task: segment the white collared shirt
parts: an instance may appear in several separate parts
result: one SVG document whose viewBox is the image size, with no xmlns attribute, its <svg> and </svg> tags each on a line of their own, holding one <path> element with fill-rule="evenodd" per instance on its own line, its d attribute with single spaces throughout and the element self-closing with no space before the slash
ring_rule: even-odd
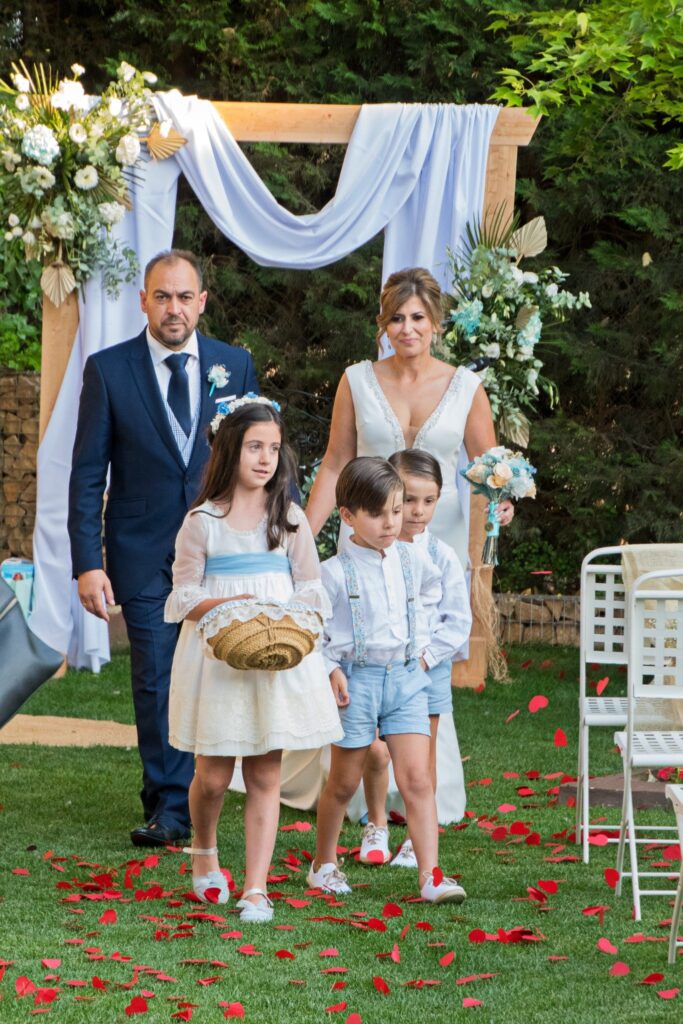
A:
<svg viewBox="0 0 683 1024">
<path fill-rule="evenodd" d="M 169 349 L 152 336 L 149 327 L 146 328 L 146 336 L 157 380 L 163 400 L 166 402 L 169 383 L 171 376 L 171 369 L 163 362 L 167 357 L 175 353 L 189 355 L 185 370 L 188 374 L 191 416 L 194 420 L 200 399 L 201 391 L 201 376 L 197 334 L 194 330 L 182 349 Z"/>
<path fill-rule="evenodd" d="M 432 541 L 436 541 L 434 563 L 440 575 L 441 587 L 441 598 L 434 604 L 429 606 L 431 639 L 422 655 L 429 669 L 447 659 L 452 661 L 457 652 L 467 641 L 471 632 L 472 618 L 468 589 L 461 563 L 454 550 L 440 539 L 433 537 Z M 424 532 L 414 537 L 413 544 L 429 556 L 429 531 L 426 527 Z"/>
<path fill-rule="evenodd" d="M 361 616 L 364 623 L 368 665 L 383 665 L 405 659 L 409 636 L 406 587 L 397 547 L 394 543 L 383 553 L 360 546 L 351 541 L 343 549 L 353 560 L 359 583 Z M 323 654 L 328 672 L 332 672 L 341 662 L 354 660 L 353 628 L 348 593 L 340 557 L 336 556 L 322 563 L 322 580 L 334 612 L 325 627 Z M 411 559 L 416 599 L 416 648 L 419 657 L 429 641 L 428 614 L 425 609 L 438 604 L 441 590 L 439 571 L 422 548 L 410 544 L 407 548 Z"/>
</svg>

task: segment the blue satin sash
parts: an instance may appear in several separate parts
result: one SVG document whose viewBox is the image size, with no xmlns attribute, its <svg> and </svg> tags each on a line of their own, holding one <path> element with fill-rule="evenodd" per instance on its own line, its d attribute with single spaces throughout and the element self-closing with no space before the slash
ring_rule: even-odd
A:
<svg viewBox="0 0 683 1024">
<path fill-rule="evenodd" d="M 208 558 L 205 565 L 205 575 L 246 575 L 268 573 L 291 573 L 289 560 L 286 556 L 272 552 L 254 552 L 242 554 L 213 556 Z"/>
</svg>

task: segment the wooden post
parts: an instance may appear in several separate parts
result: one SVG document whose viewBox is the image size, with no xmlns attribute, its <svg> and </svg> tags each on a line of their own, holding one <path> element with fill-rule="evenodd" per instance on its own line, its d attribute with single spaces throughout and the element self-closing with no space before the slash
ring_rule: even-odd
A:
<svg viewBox="0 0 683 1024">
<path fill-rule="evenodd" d="M 44 294 L 42 308 L 42 335 L 39 442 L 42 440 L 59 393 L 75 338 L 79 321 L 77 291 L 72 291 L 61 306 L 56 307 Z"/>
</svg>

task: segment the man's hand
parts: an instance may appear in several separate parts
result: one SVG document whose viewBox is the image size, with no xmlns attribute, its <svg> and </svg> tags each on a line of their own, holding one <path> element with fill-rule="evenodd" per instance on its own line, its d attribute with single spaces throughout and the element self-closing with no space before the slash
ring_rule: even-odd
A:
<svg viewBox="0 0 683 1024">
<path fill-rule="evenodd" d="M 340 668 L 335 668 L 330 675 L 330 684 L 338 707 L 346 707 L 350 702 L 348 690 L 348 683 L 345 675 Z"/>
<path fill-rule="evenodd" d="M 111 583 L 106 573 L 99 568 L 82 573 L 78 578 L 78 592 L 80 601 L 84 610 L 109 623 L 109 616 L 106 606 L 114 606 L 115 602 Z"/>
</svg>

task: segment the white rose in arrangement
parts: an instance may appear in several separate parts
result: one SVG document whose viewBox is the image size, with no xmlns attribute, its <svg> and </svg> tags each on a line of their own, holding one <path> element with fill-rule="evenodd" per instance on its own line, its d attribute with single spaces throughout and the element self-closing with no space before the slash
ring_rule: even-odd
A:
<svg viewBox="0 0 683 1024">
<path fill-rule="evenodd" d="M 14 236 L 13 235 L 12 231 L 8 231 L 4 233 L 4 239 L 7 241 L 12 241 Z"/>
<path fill-rule="evenodd" d="M 26 231 L 22 236 L 23 242 L 27 245 L 32 245 L 36 243 L 36 238 L 35 234 L 31 231 Z"/>
<path fill-rule="evenodd" d="M 101 138 L 104 133 L 104 127 L 101 123 L 98 122 L 91 124 L 89 130 L 90 134 L 90 138 L 95 141 Z"/>
<path fill-rule="evenodd" d="M 138 159 L 141 150 L 140 143 L 137 137 L 131 134 L 127 134 L 121 138 L 116 149 L 115 156 L 117 161 L 125 166 L 133 165 Z"/>
<path fill-rule="evenodd" d="M 5 169 L 11 174 L 14 170 L 21 162 L 21 157 L 12 149 L 4 149 L 1 156 Z"/>
<path fill-rule="evenodd" d="M 86 130 L 82 124 L 75 122 L 69 128 L 69 137 L 71 141 L 79 145 L 83 143 L 87 140 L 87 134 Z"/>
<path fill-rule="evenodd" d="M 47 168 L 41 167 L 32 168 L 32 176 L 35 183 L 43 190 L 48 190 L 54 186 L 56 180 L 54 175 Z"/>
<path fill-rule="evenodd" d="M 21 93 L 28 93 L 30 90 L 30 82 L 28 78 L 18 73 L 13 73 L 11 78 L 16 89 Z"/>
<path fill-rule="evenodd" d="M 98 172 L 94 166 L 90 165 L 78 170 L 74 176 L 74 182 L 77 187 L 83 190 L 91 190 L 97 186 L 99 179 Z"/>
<path fill-rule="evenodd" d="M 30 102 L 29 98 L 25 93 L 21 93 L 16 96 L 15 102 L 15 106 L 17 110 L 24 111 L 29 108 Z"/>
<path fill-rule="evenodd" d="M 8 225 L 12 228 L 16 227 L 20 222 L 19 217 L 13 213 L 8 216 Z"/>
<path fill-rule="evenodd" d="M 136 69 L 124 60 L 119 66 L 117 70 L 117 76 L 125 82 L 129 82 L 134 77 Z"/>
<path fill-rule="evenodd" d="M 51 96 L 51 103 L 54 108 L 68 111 L 72 109 L 77 110 L 82 110 L 86 109 L 88 105 L 88 101 L 81 83 L 68 79 L 64 79 L 59 83 L 58 90 Z"/>
<path fill-rule="evenodd" d="M 557 295 L 558 291 L 558 286 L 554 282 L 547 285 L 545 289 L 546 295 L 551 298 Z"/>
<path fill-rule="evenodd" d="M 524 279 L 524 273 L 516 266 L 512 266 L 510 269 L 510 273 L 512 277 L 517 284 L 522 284 Z"/>
<path fill-rule="evenodd" d="M 115 202 L 106 202 L 98 204 L 98 210 L 103 221 L 109 225 L 114 225 L 119 223 L 125 214 L 126 210 L 122 204 Z"/>
<path fill-rule="evenodd" d="M 85 68 L 81 65 L 77 63 L 71 64 L 71 70 L 75 78 L 77 78 L 84 74 Z"/>
<path fill-rule="evenodd" d="M 145 70 L 142 74 L 143 80 L 149 84 L 156 84 L 158 80 L 158 76 L 153 73 Z"/>
<path fill-rule="evenodd" d="M 467 470 L 466 475 L 468 479 L 474 483 L 484 483 L 488 474 L 488 470 L 485 464 L 481 463 L 474 463 L 471 468 Z"/>
<path fill-rule="evenodd" d="M 108 102 L 108 106 L 109 112 L 113 117 L 117 117 L 120 115 L 123 108 L 123 104 L 120 98 L 116 97 L 111 97 Z"/>
<path fill-rule="evenodd" d="M 21 226 L 17 225 L 12 230 L 12 236 L 15 238 L 21 237 L 23 233 L 23 230 Z"/>
<path fill-rule="evenodd" d="M 538 274 L 531 272 L 523 272 L 522 277 L 523 282 L 526 283 L 534 284 L 538 283 Z"/>
<path fill-rule="evenodd" d="M 483 355 L 489 358 L 496 359 L 500 357 L 500 346 L 498 342 L 493 342 L 483 347 L 482 351 Z"/>
</svg>

